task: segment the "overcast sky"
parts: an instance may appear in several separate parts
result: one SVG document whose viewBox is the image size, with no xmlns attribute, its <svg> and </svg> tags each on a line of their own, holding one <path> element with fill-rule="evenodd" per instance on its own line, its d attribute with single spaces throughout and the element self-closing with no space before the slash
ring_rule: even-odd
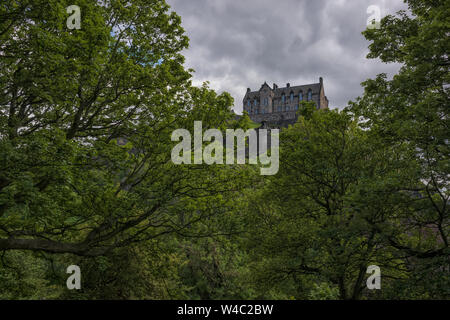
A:
<svg viewBox="0 0 450 320">
<path fill-rule="evenodd" d="M 343 108 L 351 100 L 362 94 L 361 82 L 383 72 L 393 75 L 400 66 L 366 59 L 368 43 L 360 33 L 365 29 L 368 17 L 367 8 L 371 5 L 377 5 L 381 10 L 382 15 L 391 14 L 406 7 L 402 0 L 198 0 L 166 0 L 182 18 L 182 24 L 190 39 L 190 47 L 183 53 L 186 57 L 186 67 L 194 69 L 194 85 L 200 85 L 205 81 L 210 81 L 210 86 L 219 92 L 228 91 L 235 99 L 235 112 L 242 113 L 242 100 L 247 87 L 257 91 L 265 80 L 271 87 L 274 82 L 283 87 L 289 82 L 292 86 L 319 82 L 319 77 L 323 76 L 325 92 L 330 102 L 330 108 Z"/>
</svg>

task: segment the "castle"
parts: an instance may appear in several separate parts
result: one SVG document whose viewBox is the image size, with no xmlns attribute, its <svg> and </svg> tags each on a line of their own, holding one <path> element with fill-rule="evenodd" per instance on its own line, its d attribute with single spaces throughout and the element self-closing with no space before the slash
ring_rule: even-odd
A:
<svg viewBox="0 0 450 320">
<path fill-rule="evenodd" d="M 318 83 L 296 86 L 291 86 L 288 82 L 286 87 L 280 88 L 275 84 L 271 87 L 265 82 L 258 91 L 252 91 L 248 88 L 243 100 L 243 110 L 247 112 L 252 120 L 256 122 L 261 123 L 265 126 L 275 128 L 285 127 L 296 122 L 297 118 L 296 113 L 299 107 L 300 102 L 305 101 L 314 101 L 318 109 L 328 109 L 328 100 L 325 95 L 322 76 Z"/>
</svg>

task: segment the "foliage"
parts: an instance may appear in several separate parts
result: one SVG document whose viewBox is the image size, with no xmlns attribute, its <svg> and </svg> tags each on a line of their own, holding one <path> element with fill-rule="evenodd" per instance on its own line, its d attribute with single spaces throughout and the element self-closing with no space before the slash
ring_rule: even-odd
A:
<svg viewBox="0 0 450 320">
<path fill-rule="evenodd" d="M 180 25 L 180 18 L 162 1 L 136 1 L 125 6 L 119 1 L 94 2 L 88 1 L 79 3 L 84 18 L 81 30 L 64 29 L 63 2 L 13 1 L 2 7 L 1 40 L 0 83 L 3 94 L 0 103 L 0 245 L 1 249 L 23 249 L 91 256 L 103 255 L 114 249 L 172 232 L 181 232 L 192 223 L 212 214 L 209 202 L 219 205 L 224 194 L 234 192 L 242 171 L 206 166 L 197 168 L 174 165 L 170 159 L 172 145 L 171 134 L 174 129 L 192 127 L 194 120 L 203 120 L 204 127 L 223 128 L 232 115 L 230 108 L 233 99 L 226 93 L 219 95 L 206 87 L 196 88 L 190 85 L 190 75 L 182 66 L 184 59 L 179 52 L 187 46 L 187 39 Z M 185 206 L 184 219 L 176 219 L 180 206 Z"/>
<path fill-rule="evenodd" d="M 449 299 L 450 291 L 448 235 L 449 231 L 449 60 L 450 3 L 446 1 L 407 0 L 410 11 L 383 18 L 380 29 L 368 29 L 362 33 L 371 43 L 369 57 L 402 64 L 401 71 L 390 80 L 383 74 L 363 82 L 365 93 L 343 110 L 318 110 L 312 101 L 300 104 L 297 123 L 280 132 L 280 170 L 276 176 L 260 176 L 258 167 L 241 165 L 174 165 L 171 160 L 173 129 L 193 129 L 195 121 L 202 121 L 203 129 L 258 128 L 246 113 L 237 119 L 230 108 L 234 101 L 228 93 L 217 94 L 205 84 L 199 88 L 191 85 L 191 70 L 184 70 L 182 51 L 189 45 L 179 18 L 164 1 L 78 1 L 82 16 L 81 30 L 69 30 L 65 27 L 67 1 L 9 0 L 0 5 L 0 205 L 0 299 Z M 66 268 L 73 263 L 82 267 L 82 290 L 68 291 Z M 374 265 L 381 267 L 382 291 L 366 289 L 367 266 Z"/>
</svg>

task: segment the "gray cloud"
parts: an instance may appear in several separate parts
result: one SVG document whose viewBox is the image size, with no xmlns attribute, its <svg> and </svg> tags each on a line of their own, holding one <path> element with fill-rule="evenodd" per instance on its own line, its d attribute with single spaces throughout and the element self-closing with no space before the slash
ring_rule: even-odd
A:
<svg viewBox="0 0 450 320">
<path fill-rule="evenodd" d="M 350 100 L 362 94 L 361 82 L 383 72 L 393 75 L 400 66 L 366 59 L 368 43 L 361 34 L 365 27 L 369 15 L 365 12 L 370 5 L 378 5 L 384 14 L 391 14 L 406 8 L 401 0 L 278 0 L 167 0 L 174 10 L 182 17 L 182 24 L 190 38 L 190 48 L 183 53 L 186 57 L 186 66 L 195 70 L 194 84 L 198 85 L 205 81 L 210 81 L 211 87 L 220 92 L 225 91 L 230 92 L 235 100 L 235 112 L 242 113 L 242 100 L 247 87 L 257 90 L 264 81 L 282 86 L 289 82 L 293 85 L 316 83 L 321 75 L 324 79 L 325 92 L 332 107 L 344 108 Z"/>
</svg>

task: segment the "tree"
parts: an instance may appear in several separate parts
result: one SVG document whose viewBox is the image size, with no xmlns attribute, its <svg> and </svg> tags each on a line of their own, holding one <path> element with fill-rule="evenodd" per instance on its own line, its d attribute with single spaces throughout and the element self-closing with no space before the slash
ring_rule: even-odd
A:
<svg viewBox="0 0 450 320">
<path fill-rule="evenodd" d="M 362 120 L 362 125 L 388 147 L 405 150 L 402 156 L 397 158 L 399 170 L 386 181 L 391 187 L 383 190 L 396 195 L 397 201 L 393 209 L 395 213 L 383 229 L 386 243 L 403 252 L 412 279 L 403 286 L 404 294 L 411 297 L 411 291 L 422 291 L 425 297 L 449 297 L 449 278 L 447 273 L 450 267 L 449 234 L 450 227 L 449 212 L 450 187 L 449 100 L 450 63 L 449 58 L 450 44 L 448 40 L 450 29 L 450 5 L 448 1 L 407 0 L 410 13 L 401 11 L 395 16 L 387 16 L 382 20 L 380 29 L 368 29 L 362 33 L 370 42 L 368 58 L 378 58 L 387 63 L 394 62 L 403 64 L 400 71 L 389 81 L 384 73 L 364 82 L 365 94 L 350 105 L 349 110 Z"/>
<path fill-rule="evenodd" d="M 307 112 L 310 108 L 306 105 L 297 123 L 281 133 L 280 160 L 280 170 L 278 174 L 267 181 L 250 206 L 254 214 L 250 217 L 254 225 L 249 244 L 262 258 L 254 260 L 262 260 L 260 276 L 268 283 L 281 282 L 288 288 L 293 285 L 287 295 L 305 299 L 322 295 L 327 298 L 357 299 L 361 297 L 365 284 L 367 266 L 374 264 L 384 264 L 383 274 L 392 274 L 396 272 L 392 265 L 386 261 L 391 258 L 395 258 L 391 249 L 379 250 L 381 239 L 377 225 L 383 223 L 385 219 L 375 207 L 367 206 L 367 202 L 361 206 L 359 196 L 372 188 L 381 172 L 393 169 L 385 158 L 388 154 L 380 146 L 369 140 L 369 133 L 361 130 L 351 116 L 344 112 L 322 110 Z M 371 197 L 376 197 L 373 191 Z"/>
<path fill-rule="evenodd" d="M 225 203 L 224 194 L 237 192 L 243 169 L 205 166 L 176 166 L 171 161 L 171 134 L 174 129 L 192 127 L 194 120 L 202 120 L 204 127 L 224 128 L 231 117 L 232 98 L 226 93 L 218 95 L 206 87 L 196 88 L 191 86 L 190 73 L 183 68 L 184 57 L 179 52 L 189 45 L 179 18 L 164 1 L 135 1 L 128 3 L 114 0 L 101 2 L 79 1 L 82 20 L 80 31 L 66 29 L 65 1 L 8 1 L 0 7 L 0 187 L 0 250 L 21 249 L 92 256 L 105 255 L 113 249 L 170 233 L 189 234 L 189 227 L 218 212 L 214 209 Z"/>
<path fill-rule="evenodd" d="M 402 63 L 402 67 L 392 80 L 388 80 L 385 74 L 378 75 L 376 79 L 370 79 L 363 83 L 365 90 L 364 95 L 351 105 L 350 109 L 355 115 L 364 118 L 364 127 L 369 128 L 389 146 L 409 149 L 410 156 L 397 159 L 404 167 L 409 167 L 412 160 L 417 170 L 411 173 L 415 177 L 408 183 L 402 183 L 395 192 L 402 194 L 405 205 L 402 214 L 397 217 L 403 221 L 397 226 L 412 235 L 423 236 L 414 241 L 396 236 L 403 233 L 393 229 L 389 239 L 391 245 L 403 250 L 410 256 L 424 258 L 448 256 L 450 179 L 449 112 L 449 83 L 450 79 L 448 54 L 450 50 L 448 35 L 450 28 L 450 4 L 446 1 L 429 1 L 409 0 L 408 3 L 411 14 L 402 11 L 396 16 L 388 16 L 382 20 L 380 29 L 369 29 L 362 33 L 371 41 L 369 58 L 379 58 L 384 62 L 395 62 Z"/>
</svg>

